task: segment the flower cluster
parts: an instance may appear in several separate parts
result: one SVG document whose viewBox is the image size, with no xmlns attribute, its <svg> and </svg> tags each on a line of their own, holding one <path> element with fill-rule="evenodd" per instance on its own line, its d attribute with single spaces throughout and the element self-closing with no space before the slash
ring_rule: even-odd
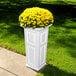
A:
<svg viewBox="0 0 76 76">
<path fill-rule="evenodd" d="M 20 15 L 19 17 L 20 25 L 21 25 L 25 27 L 32 27 L 32 28 L 45 27 L 49 25 L 49 24 L 53 24 L 54 21 L 52 13 L 48 10 L 43 8 L 35 7 L 31 8 L 28 8 L 23 11 Z"/>
</svg>

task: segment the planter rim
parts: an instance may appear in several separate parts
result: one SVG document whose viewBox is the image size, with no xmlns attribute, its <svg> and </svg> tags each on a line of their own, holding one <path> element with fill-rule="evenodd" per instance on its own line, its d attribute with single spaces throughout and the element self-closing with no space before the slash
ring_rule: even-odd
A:
<svg viewBox="0 0 76 76">
<path fill-rule="evenodd" d="M 32 29 L 34 28 L 27 28 L 29 27 L 25 28 L 24 26 L 20 25 L 20 27 L 27 29 L 28 29 L 32 30 L 30 29 L 37 30 L 42 30 L 48 28 L 54 24 L 51 24 L 49 25 L 44 28 L 42 27 L 43 28 L 38 28 Z"/>
</svg>

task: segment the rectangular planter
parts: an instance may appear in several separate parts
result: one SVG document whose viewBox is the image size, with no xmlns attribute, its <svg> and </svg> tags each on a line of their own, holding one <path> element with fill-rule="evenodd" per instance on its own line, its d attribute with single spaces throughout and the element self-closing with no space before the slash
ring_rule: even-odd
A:
<svg viewBox="0 0 76 76">
<path fill-rule="evenodd" d="M 20 26 L 24 28 L 24 34 L 25 41 L 26 55 L 26 66 L 31 68 L 37 71 L 38 71 L 46 65 L 46 58 L 47 48 L 48 34 L 48 30 L 51 25 L 52 27 L 52 24 L 49 25 L 45 28 L 34 28 L 36 29 L 29 28 L 25 28 L 21 25 Z"/>
<path fill-rule="evenodd" d="M 43 67 L 46 65 L 46 55 L 47 47 L 48 33 L 48 28 L 40 29 L 39 27 L 39 29 L 25 28 L 24 29 L 25 42 L 26 52 L 26 66 L 27 66 L 37 71 L 38 71 Z"/>
</svg>

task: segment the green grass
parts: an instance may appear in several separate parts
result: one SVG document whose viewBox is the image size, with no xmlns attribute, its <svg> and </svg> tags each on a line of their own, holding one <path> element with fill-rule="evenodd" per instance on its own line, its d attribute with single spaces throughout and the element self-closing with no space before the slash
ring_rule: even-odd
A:
<svg viewBox="0 0 76 76">
<path fill-rule="evenodd" d="M 19 15 L 17 11 L 16 13 L 17 10 L 10 9 L 12 10 L 8 9 L 1 9 L 0 12 L 3 14 L 0 14 L 0 19 L 1 17 L 0 24 L 0 46 L 5 47 L 20 53 L 25 54 L 24 43 L 24 36 L 23 31 L 24 31 L 19 25 L 18 19 L 18 15 Z"/>
<path fill-rule="evenodd" d="M 41 3 L 54 4 L 67 5 L 76 5 L 76 0 L 41 0 Z"/>
<path fill-rule="evenodd" d="M 37 3 L 50 4 L 54 4 L 67 5 L 76 5 L 76 0 L 0 0 L 0 5 L 5 6 L 3 5 L 7 6 L 5 5 L 11 5 L 15 6 L 19 5 L 20 6 L 29 4 L 33 3 L 31 4 Z"/>
<path fill-rule="evenodd" d="M 47 64 L 44 69 L 43 69 L 36 75 L 39 76 L 76 76 L 76 67 L 75 69 L 76 65 L 76 20 L 74 12 L 75 12 L 75 8 L 68 6 L 59 6 L 53 5 L 55 6 L 48 5 L 50 6 L 45 5 L 41 5 L 41 7 L 47 8 L 52 11 L 53 15 L 54 13 L 54 18 L 55 20 L 54 25 L 49 28 L 48 45 L 47 52 L 47 56 L 46 60 Z M 5 47 L 19 53 L 24 54 L 25 54 L 25 50 L 24 37 L 24 32 L 23 27 L 22 29 L 19 25 L 18 18 L 19 14 L 23 11 L 24 7 L 23 9 L 19 7 L 20 8 L 14 9 L 8 9 L 0 8 L 0 46 Z"/>
</svg>

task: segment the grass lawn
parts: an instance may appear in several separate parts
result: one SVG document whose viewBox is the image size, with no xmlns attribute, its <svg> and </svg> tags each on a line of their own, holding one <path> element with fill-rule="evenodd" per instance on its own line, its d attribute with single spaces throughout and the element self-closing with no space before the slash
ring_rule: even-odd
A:
<svg viewBox="0 0 76 76">
<path fill-rule="evenodd" d="M 12 50 L 16 50 L 15 51 L 20 53 L 25 54 L 24 41 L 24 36 L 23 32 L 24 30 L 23 29 L 19 27 L 18 16 L 19 15 L 17 11 L 18 10 L 12 10 L 14 9 L 9 10 L 11 9 L 0 9 L 1 14 L 0 15 L 0 46 L 8 48 Z"/>
<path fill-rule="evenodd" d="M 1 6 L 6 5 L 15 5 L 13 6 L 18 5 L 25 5 L 30 3 L 30 1 L 33 5 L 35 1 L 36 4 L 37 2 L 47 4 L 59 4 L 70 5 L 68 4 L 72 5 L 76 5 L 76 0 L 14 0 L 16 1 L 12 0 L 0 0 L 0 5 L 3 5 Z"/>
<path fill-rule="evenodd" d="M 69 4 L 72 5 L 76 5 L 76 0 L 39 0 L 43 3 L 52 4 L 58 4 L 69 5 Z"/>
<path fill-rule="evenodd" d="M 47 64 L 45 68 L 40 71 L 37 75 L 38 76 L 76 76 L 76 67 L 75 69 L 76 65 L 76 27 L 75 8 L 74 8 L 71 6 L 59 6 L 53 5 L 55 6 L 48 5 L 50 6 L 44 5 L 40 6 L 46 8 L 47 8 L 54 14 L 54 18 L 55 20 L 54 25 L 49 28 L 48 44 L 47 53 L 47 59 L 46 57 Z M 19 27 L 18 17 L 19 15 L 25 8 L 23 10 L 22 8 L 12 9 L 0 8 L 0 46 L 5 47 L 19 53 L 24 54 L 25 54 L 25 50 L 24 37 L 24 32 L 23 28 Z"/>
</svg>

